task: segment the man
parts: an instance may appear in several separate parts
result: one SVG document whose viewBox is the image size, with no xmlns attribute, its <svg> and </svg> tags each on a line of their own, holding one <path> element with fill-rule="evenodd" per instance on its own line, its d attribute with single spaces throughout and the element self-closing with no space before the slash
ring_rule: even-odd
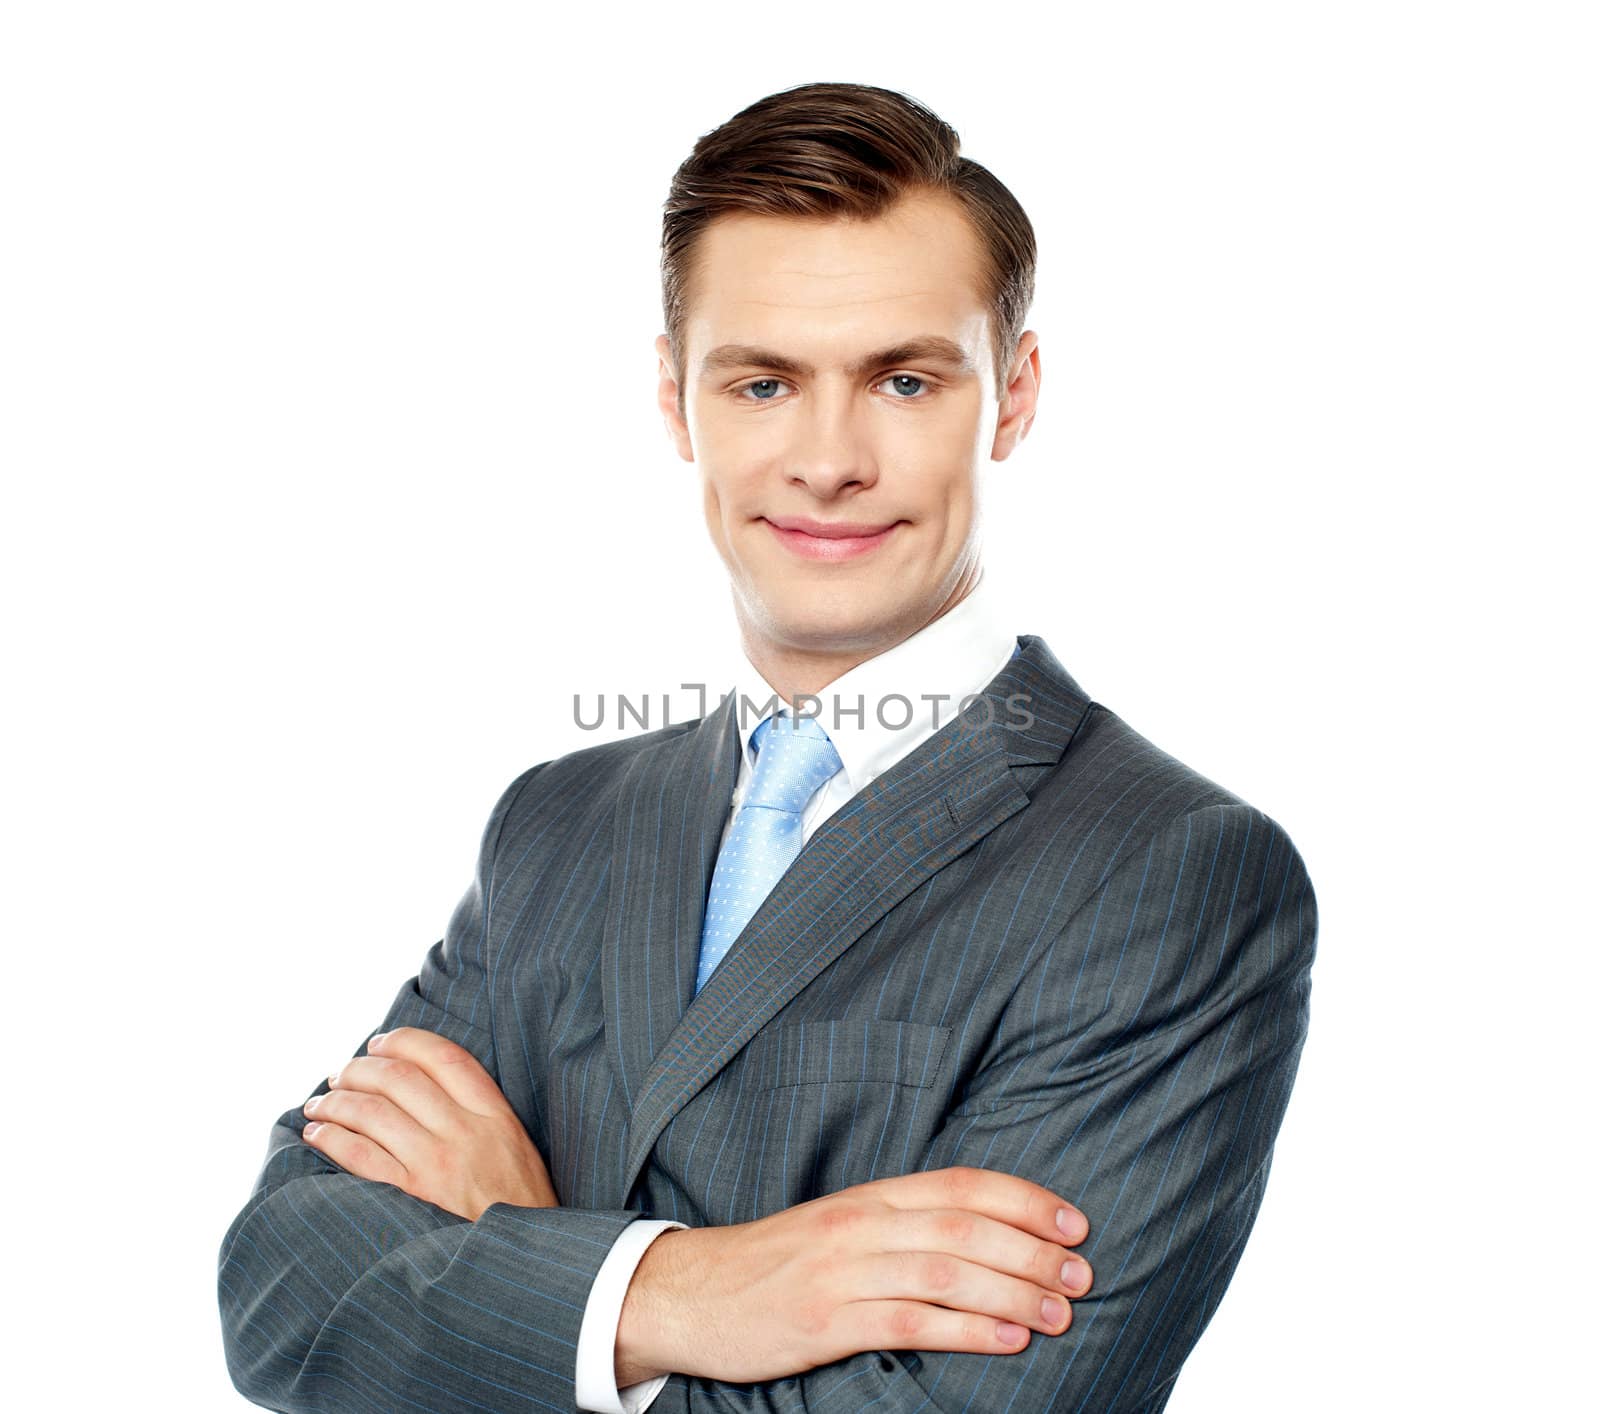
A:
<svg viewBox="0 0 1600 1414">
<path fill-rule="evenodd" d="M 1027 217 L 936 117 L 901 94 L 823 83 L 771 95 L 704 137 L 676 176 L 666 210 L 660 407 L 679 454 L 698 465 L 708 528 L 729 573 L 746 668 L 733 693 L 701 718 L 534 765 L 504 791 L 484 831 L 477 877 L 439 939 L 356 1056 L 277 1122 L 262 1175 L 220 1250 L 219 1293 L 230 1373 L 246 1396 L 277 1409 L 1158 1410 L 1225 1289 L 1257 1212 L 1306 1027 L 1317 908 L 1302 860 L 1277 822 L 1157 748 L 1081 689 L 1042 640 L 999 621 L 980 567 L 981 471 L 1016 448 L 1036 411 L 1038 337 L 1022 328 L 1033 286 L 1033 240 Z"/>
</svg>

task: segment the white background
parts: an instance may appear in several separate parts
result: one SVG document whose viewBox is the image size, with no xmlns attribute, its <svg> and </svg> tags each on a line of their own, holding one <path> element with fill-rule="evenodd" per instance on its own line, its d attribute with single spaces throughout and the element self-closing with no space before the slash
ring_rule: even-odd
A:
<svg viewBox="0 0 1600 1414">
<path fill-rule="evenodd" d="M 0 25 L 0 422 L 4 475 L 6 1056 L 13 1097 L 6 1169 L 11 1407 L 232 1410 L 215 1299 L 216 1250 L 255 1176 L 270 1124 L 356 1048 L 446 925 L 498 792 L 526 766 L 598 740 L 572 723 L 572 691 L 648 692 L 705 674 L 732 634 L 724 580 L 698 514 L 696 470 L 671 454 L 654 405 L 660 200 L 695 138 L 768 91 L 819 78 L 878 83 L 928 102 L 1020 199 L 1038 231 L 1042 407 L 1019 453 L 990 467 L 989 572 L 1088 692 L 1169 751 L 1279 819 L 1308 860 L 1322 915 L 1309 1038 L 1259 1223 L 1226 1299 L 1178 1381 L 1171 1412 L 1568 1408 L 1593 1387 L 1578 1358 L 1593 1324 L 1594 757 L 1592 552 L 1597 370 L 1596 49 L 1585 6 L 1540 4 L 665 5 L 556 20 L 528 5 L 57 3 L 9 6 Z"/>
</svg>

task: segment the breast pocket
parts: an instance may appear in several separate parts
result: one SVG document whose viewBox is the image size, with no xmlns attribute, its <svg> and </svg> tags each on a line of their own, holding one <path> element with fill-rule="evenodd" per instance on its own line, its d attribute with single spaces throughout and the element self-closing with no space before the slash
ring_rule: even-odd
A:
<svg viewBox="0 0 1600 1414">
<path fill-rule="evenodd" d="M 926 1089 L 937 1081 L 951 1034 L 950 1027 L 918 1022 L 861 1017 L 848 1017 L 831 1020 L 789 1022 L 760 1031 L 745 1049 L 745 1083 L 763 1089 L 818 1085 L 900 1085 Z"/>
</svg>

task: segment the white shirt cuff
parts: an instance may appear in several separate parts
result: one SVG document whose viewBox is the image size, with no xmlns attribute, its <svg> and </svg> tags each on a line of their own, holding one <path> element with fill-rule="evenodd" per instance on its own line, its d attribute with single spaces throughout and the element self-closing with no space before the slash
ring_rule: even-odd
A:
<svg viewBox="0 0 1600 1414">
<path fill-rule="evenodd" d="M 671 1372 L 619 1389 L 615 1383 L 615 1345 L 622 1307 L 634 1273 L 648 1246 L 663 1231 L 688 1227 L 684 1223 L 663 1219 L 637 1219 L 621 1232 L 596 1273 L 582 1319 L 576 1354 L 575 1402 L 579 1410 L 600 1414 L 639 1414 L 658 1396 Z"/>
</svg>

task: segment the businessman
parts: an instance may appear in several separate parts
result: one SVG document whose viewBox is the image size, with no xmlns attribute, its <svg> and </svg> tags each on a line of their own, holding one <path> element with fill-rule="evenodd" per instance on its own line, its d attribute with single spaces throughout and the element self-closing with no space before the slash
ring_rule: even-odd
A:
<svg viewBox="0 0 1600 1414">
<path fill-rule="evenodd" d="M 1039 339 L 1023 327 L 1033 291 L 1034 235 L 1021 207 L 939 118 L 905 95 L 857 84 L 808 84 L 761 99 L 700 140 L 673 179 L 663 225 L 659 406 L 677 454 L 695 467 L 710 537 L 728 572 L 742 668 L 702 717 L 535 764 L 504 789 L 483 832 L 476 876 L 439 938 L 354 1055 L 274 1124 L 262 1173 L 219 1250 L 219 1304 L 231 1378 L 256 1403 L 282 1410 L 1033 1411 L 1157 1411 L 1222 1297 L 1258 1211 L 1306 1030 L 1318 914 L 1304 862 L 1277 820 L 1163 751 L 1083 690 L 1042 639 L 1007 621 L 980 562 L 983 478 L 1022 441 L 1039 405 Z M 1088 613 L 1098 596 L 1062 563 L 1060 593 Z"/>
</svg>

